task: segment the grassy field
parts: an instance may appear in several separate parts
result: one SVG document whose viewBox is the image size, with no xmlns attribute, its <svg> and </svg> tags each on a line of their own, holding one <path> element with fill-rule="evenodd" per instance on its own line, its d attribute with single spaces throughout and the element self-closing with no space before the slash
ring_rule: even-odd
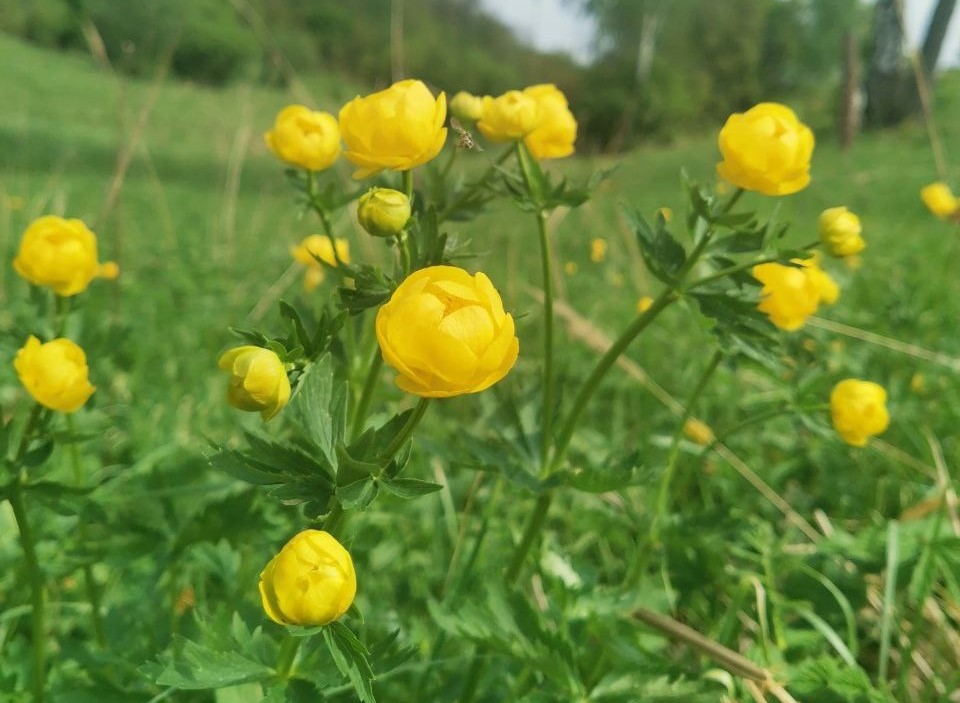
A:
<svg viewBox="0 0 960 703">
<path fill-rule="evenodd" d="M 609 613 L 642 604 L 670 612 L 792 680 L 808 701 L 943 700 L 960 690 L 960 559 L 948 509 L 960 456 L 960 333 L 960 229 L 931 217 L 919 200 L 919 188 L 937 178 L 926 130 L 918 122 L 894 131 L 862 136 L 847 153 L 820 134 L 810 188 L 777 202 L 748 194 L 746 204 L 792 222 L 791 243 L 814 240 L 819 211 L 843 203 L 861 216 L 868 245 L 857 269 L 832 260 L 825 264 L 843 288 L 839 302 L 784 342 L 786 376 L 773 380 L 747 363 L 722 365 L 695 412 L 715 427 L 731 427 L 795 383 L 826 398 L 834 381 L 852 375 L 882 383 L 889 390 L 892 424 L 880 443 L 854 451 L 831 435 L 825 412 L 813 423 L 784 416 L 729 437 L 729 447 L 797 513 L 817 525 L 822 541 L 807 540 L 726 461 L 684 442 L 669 523 L 656 541 L 648 540 L 651 507 L 677 419 L 650 390 L 650 378 L 681 402 L 691 393 L 713 347 L 700 314 L 685 304 L 674 306 L 627 355 L 649 376 L 614 371 L 593 403 L 571 451 L 575 458 L 637 449 L 641 456 L 635 484 L 614 493 L 566 493 L 552 511 L 532 591 L 549 625 L 528 651 L 529 622 L 505 636 L 485 681 L 486 700 L 564 700 L 531 691 L 553 660 L 538 649 L 546 641 L 611 643 L 605 654 L 576 651 L 591 690 L 581 700 L 718 700 L 724 687 L 705 675 L 711 665 Z M 61 664 L 50 680 L 66 701 L 211 700 L 210 694 L 174 692 L 152 682 L 140 666 L 182 648 L 179 633 L 197 639 L 236 612 L 252 627 L 263 624 L 254 585 L 265 560 L 301 522 L 295 512 L 208 467 L 203 452 L 260 423 L 228 408 L 215 358 L 232 342 L 228 326 L 280 328 L 273 300 L 282 296 L 312 308 L 333 291 L 331 283 L 306 297 L 288 248 L 320 227 L 302 210 L 261 136 L 282 106 L 300 99 L 332 112 L 362 89 L 325 77 L 291 92 L 244 86 L 213 90 L 166 80 L 134 80 L 113 73 L 83 56 L 53 54 L 0 35 L 0 254 L 0 406 L 5 420 L 28 406 L 9 361 L 28 334 L 37 298 L 9 266 L 27 223 L 48 212 L 83 218 L 99 235 L 101 258 L 119 262 L 119 280 L 94 284 L 69 331 L 83 337 L 98 391 L 77 424 L 96 436 L 83 447 L 83 466 L 99 497 L 84 507 L 85 539 L 76 534 L 76 509 L 57 504 L 41 529 Z M 486 540 L 474 574 L 499 574 L 533 500 L 518 485 L 462 469 L 445 452 L 453 437 L 503 421 L 493 393 L 452 400 L 421 427 L 410 474 L 444 483 L 445 490 L 418 501 L 383 498 L 347 528 L 352 551 L 364 556 L 359 603 L 371 638 L 398 629 L 413 659 L 376 685 L 382 700 L 411 700 L 427 686 L 434 700 L 455 700 L 483 617 L 447 625 L 448 641 L 435 637 L 465 535 Z M 549 167 L 579 180 L 598 168 L 617 167 L 587 205 L 551 217 L 560 298 L 593 326 L 559 334 L 561 387 L 573 387 L 597 357 L 597 334 L 613 337 L 658 284 L 645 270 L 622 206 L 650 214 L 665 205 L 682 217 L 681 168 L 702 182 L 714 179 L 715 133 L 614 158 L 581 157 Z M 503 203 L 469 223 L 448 226 L 481 254 L 465 266 L 487 270 L 517 319 L 522 354 L 511 388 L 529 391 L 540 366 L 540 280 L 534 218 Z M 0 508 L 0 662 L 0 684 L 23 680 L 28 665 L 19 543 L 5 503 Z M 92 562 L 102 590 L 107 646 L 92 648 L 75 575 L 78 564 Z M 945 153 L 960 164 L 960 76 L 945 76 L 936 107 Z M 361 232 L 349 208 L 333 224 L 358 260 L 387 261 L 378 243 Z M 402 397 L 385 375 L 374 418 L 385 418 Z M 483 578 L 453 586 L 466 606 L 488 590 Z M 497 150 L 460 156 L 473 173 Z M 69 475 L 65 446 L 53 455 L 54 475 Z M 609 243 L 604 262 L 589 257 L 594 237 Z M 499 514 L 470 507 L 504 494 Z M 258 699 L 249 691 L 215 696 L 218 703 Z M 872 698 L 858 671 L 894 698 Z M 335 172 L 348 184 L 350 168 L 341 162 Z M 347 690 L 329 700 L 352 700 Z"/>
</svg>

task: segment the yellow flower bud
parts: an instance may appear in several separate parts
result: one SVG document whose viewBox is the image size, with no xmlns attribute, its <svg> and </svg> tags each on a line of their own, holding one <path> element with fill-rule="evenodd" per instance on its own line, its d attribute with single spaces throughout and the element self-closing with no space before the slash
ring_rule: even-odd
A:
<svg viewBox="0 0 960 703">
<path fill-rule="evenodd" d="M 688 439 L 697 444 L 703 446 L 707 446 L 713 442 L 714 438 L 714 434 L 709 426 L 701 421 L 694 418 L 689 418 L 685 423 L 683 429 L 683 433 Z"/>
<path fill-rule="evenodd" d="M 477 126 L 486 139 L 496 143 L 521 140 L 538 126 L 540 118 L 540 108 L 536 99 L 520 91 L 511 90 L 496 98 L 485 96 L 483 100 L 483 114 Z"/>
<path fill-rule="evenodd" d="M 534 157 L 539 160 L 567 157 L 573 154 L 577 133 L 577 122 L 569 109 L 566 96 L 553 84 L 541 84 L 526 88 L 522 93 L 535 100 L 539 109 L 539 117 L 536 127 L 524 137 L 524 143 Z"/>
<path fill-rule="evenodd" d="M 233 407 L 245 411 L 259 411 L 264 420 L 271 420 L 290 400 L 291 390 L 285 367 L 277 354 L 270 350 L 261 347 L 246 345 L 229 350 L 220 357 L 218 364 L 220 368 L 232 374 L 228 386 L 227 400 Z"/>
<path fill-rule="evenodd" d="M 462 269 L 450 266 L 434 266 L 414 272 L 406 278 L 378 312 L 376 320 L 376 334 L 385 362 L 399 372 L 395 382 L 404 391 L 424 397 L 447 397 L 482 391 L 502 379 L 515 364 L 519 347 L 512 316 L 504 312 L 501 297 L 485 274 L 479 272 L 472 276 Z"/>
<path fill-rule="evenodd" d="M 327 112 L 313 111 L 303 105 L 290 105 L 281 110 L 276 118 L 274 128 L 264 135 L 265 142 L 272 152 L 281 160 L 291 165 L 314 171 L 326 169 L 337 160 L 341 152 L 340 133 L 336 119 Z"/>
<path fill-rule="evenodd" d="M 23 347 L 18 351 L 14 360 L 14 366 L 21 382 L 36 402 L 50 409 L 67 413 L 75 412 L 86 402 L 96 389 L 88 381 L 88 368 L 83 350 L 69 339 L 59 338 L 43 344 L 35 336 L 30 336 Z"/>
<path fill-rule="evenodd" d="M 935 182 L 921 189 L 921 197 L 924 203 L 931 212 L 938 217 L 946 219 L 951 218 L 960 219 L 960 199 L 956 198 L 947 184 L 940 182 Z"/>
<path fill-rule="evenodd" d="M 357 213 L 359 222 L 363 229 L 373 236 L 386 237 L 396 236 L 402 231 L 411 217 L 411 204 L 407 195 L 399 191 L 392 189 L 373 187 L 359 199 Z"/>
<path fill-rule="evenodd" d="M 350 263 L 349 241 L 341 238 L 336 238 L 336 257 L 329 237 L 318 234 L 307 236 L 299 245 L 290 248 L 293 258 L 307 267 L 304 286 L 308 292 L 320 285 L 324 279 L 324 273 L 323 268 L 318 259 L 331 266 L 337 266 L 337 258 L 346 263 Z"/>
<path fill-rule="evenodd" d="M 355 570 L 350 554 L 333 536 L 324 531 L 307 529 L 294 536 L 266 566 L 260 575 L 259 588 L 263 609 L 270 619 L 282 625 L 319 626 L 335 621 L 348 610 L 354 599 L 357 587 Z"/>
<path fill-rule="evenodd" d="M 101 265 L 97 259 L 97 238 L 80 219 L 66 219 L 55 216 L 44 216 L 32 222 L 23 235 L 18 253 L 12 264 L 18 274 L 33 284 L 52 288 L 57 295 L 68 297 L 83 292 L 95 277 L 115 278 L 118 272 L 118 266 L 111 261 Z"/>
<path fill-rule="evenodd" d="M 637 313 L 641 314 L 645 312 L 651 308 L 654 302 L 653 298 L 650 296 L 642 296 L 637 302 L 636 309 Z"/>
<path fill-rule="evenodd" d="M 758 310 L 768 315 L 772 323 L 781 329 L 792 331 L 800 328 L 809 316 L 816 312 L 820 298 L 817 282 L 806 272 L 805 268 L 793 267 L 775 263 L 765 263 L 753 266 L 752 275 L 763 284 Z"/>
<path fill-rule="evenodd" d="M 450 100 L 450 111 L 456 118 L 465 123 L 475 123 L 482 117 L 483 103 L 483 98 L 469 93 L 465 91 L 460 91 Z"/>
<path fill-rule="evenodd" d="M 745 112 L 731 115 L 719 133 L 718 145 L 724 160 L 716 166 L 718 175 L 738 187 L 768 195 L 788 195 L 799 191 L 808 186 L 810 162 L 814 146 L 814 136 L 810 129 L 800 122 L 792 109 L 777 103 L 761 103 Z"/>
<path fill-rule="evenodd" d="M 443 126 L 446 119 L 446 97 L 442 91 L 436 99 L 423 82 L 416 80 L 403 80 L 382 91 L 363 97 L 358 96 L 339 111 L 339 125 L 347 149 L 343 155 L 359 168 L 352 176 L 356 179 L 365 178 L 384 169 L 405 171 L 432 160 L 441 150 L 446 140 L 447 130 Z"/>
<path fill-rule="evenodd" d="M 602 238 L 594 238 L 591 242 L 591 246 L 590 259 L 595 263 L 602 263 L 605 259 L 608 246 L 606 240 Z"/>
<path fill-rule="evenodd" d="M 826 251 L 831 255 L 837 257 L 846 257 L 857 254 L 865 248 L 865 242 L 861 236 L 862 228 L 859 218 L 845 207 L 835 207 L 824 210 L 819 217 L 818 224 L 819 235 Z"/>
<path fill-rule="evenodd" d="M 861 447 L 865 445 L 870 436 L 880 434 L 886 430 L 889 424 L 889 415 L 885 404 L 887 397 L 885 389 L 876 383 L 854 379 L 846 379 L 835 385 L 830 396 L 830 406 L 833 426 L 844 441 L 851 445 Z"/>
</svg>

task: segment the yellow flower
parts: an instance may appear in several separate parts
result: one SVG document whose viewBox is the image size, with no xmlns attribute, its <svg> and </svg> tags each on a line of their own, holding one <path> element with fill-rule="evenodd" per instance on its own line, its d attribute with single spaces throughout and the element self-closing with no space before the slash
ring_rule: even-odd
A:
<svg viewBox="0 0 960 703">
<path fill-rule="evenodd" d="M 307 529 L 294 536 L 266 566 L 260 574 L 259 587 L 263 609 L 270 619 L 282 625 L 319 626 L 335 621 L 348 610 L 354 599 L 357 587 L 355 570 L 350 554 L 333 536 L 324 531 Z"/>
<path fill-rule="evenodd" d="M 14 366 L 20 380 L 36 402 L 50 409 L 68 413 L 75 412 L 86 402 L 96 389 L 88 381 L 88 368 L 83 350 L 69 339 L 59 338 L 43 344 L 35 336 L 30 336 L 23 347 L 18 351 L 14 360 Z"/>
<path fill-rule="evenodd" d="M 234 407 L 243 411 L 260 412 L 263 420 L 271 420 L 290 400 L 291 390 L 285 367 L 277 354 L 270 350 L 255 346 L 246 345 L 228 350 L 220 358 L 218 364 L 221 369 L 232 374 L 228 386 L 227 401 Z"/>
<path fill-rule="evenodd" d="M 590 259 L 595 263 L 602 263 L 605 258 L 608 245 L 605 239 L 599 238 L 594 238 L 591 242 L 591 246 Z"/>
<path fill-rule="evenodd" d="M 819 237 L 827 253 L 836 257 L 846 257 L 857 254 L 865 248 L 865 242 L 861 236 L 862 228 L 861 223 L 857 215 L 851 212 L 844 206 L 825 209 L 819 217 L 818 224 Z"/>
<path fill-rule="evenodd" d="M 392 189 L 373 187 L 359 199 L 357 213 L 359 222 L 363 229 L 373 236 L 386 237 L 395 236 L 402 232 L 411 216 L 411 204 L 407 195 L 399 191 Z"/>
<path fill-rule="evenodd" d="M 384 169 L 405 171 L 432 160 L 441 150 L 446 140 L 447 130 L 443 127 L 446 117 L 446 97 L 442 91 L 436 99 L 423 82 L 416 80 L 405 80 L 395 83 L 389 88 L 364 97 L 357 97 L 342 108 L 339 113 L 340 130 L 347 148 L 343 155 L 359 168 L 352 176 L 356 179 L 365 178 Z"/>
<path fill-rule="evenodd" d="M 810 129 L 800 122 L 792 110 L 778 103 L 761 103 L 745 112 L 731 115 L 719 133 L 719 148 L 724 160 L 716 166 L 720 177 L 739 187 L 767 195 L 785 195 L 797 192 L 808 185 L 810 164 L 815 139 Z"/>
<path fill-rule="evenodd" d="M 653 298 L 650 296 L 643 296 L 637 301 L 636 310 L 638 314 L 644 313 L 651 308 L 654 302 Z"/>
<path fill-rule="evenodd" d="M 752 275 L 763 284 L 758 310 L 768 315 L 772 323 L 781 329 L 792 331 L 800 328 L 809 316 L 816 312 L 820 299 L 820 293 L 816 282 L 804 267 L 793 267 L 775 263 L 765 263 L 753 266 Z"/>
<path fill-rule="evenodd" d="M 819 297 L 819 301 L 827 305 L 832 305 L 838 300 L 840 292 L 839 287 L 833 279 L 824 271 L 819 267 L 819 257 L 817 252 L 812 258 L 805 260 L 794 259 L 793 262 L 801 265 L 804 271 L 811 279 L 816 287 Z"/>
<path fill-rule="evenodd" d="M 688 439 L 697 444 L 702 446 L 706 446 L 712 443 L 715 437 L 710 427 L 701 421 L 694 418 L 688 418 L 683 427 L 683 433 Z"/>
<path fill-rule="evenodd" d="M 579 268 L 578 264 L 574 261 L 567 261 L 564 265 L 564 271 L 567 276 L 573 276 L 578 272 Z"/>
<path fill-rule="evenodd" d="M 672 221 L 674 213 L 673 213 L 672 209 L 666 206 L 658 208 L 657 213 L 659 216 L 663 218 L 664 222 L 669 223 Z"/>
<path fill-rule="evenodd" d="M 953 218 L 955 219 L 960 218 L 960 199 L 956 198 L 948 186 L 942 182 L 936 182 L 926 186 L 921 189 L 921 197 L 924 203 L 931 212 L 937 216 L 944 219 Z"/>
<path fill-rule="evenodd" d="M 331 266 L 337 266 L 337 257 L 345 263 L 350 263 L 349 241 L 341 238 L 336 238 L 336 257 L 334 253 L 334 248 L 327 236 L 316 234 L 307 237 L 298 245 L 290 248 L 293 258 L 307 267 L 305 278 L 305 290 L 310 291 L 317 287 L 324 279 L 324 273 L 322 265 L 318 262 L 317 258 Z"/>
<path fill-rule="evenodd" d="M 489 140 L 496 143 L 511 141 L 519 141 L 529 134 L 538 126 L 540 118 L 540 108 L 535 98 L 521 91 L 511 90 L 495 98 L 488 96 L 483 97 L 483 114 L 477 125 L 481 133 Z"/>
<path fill-rule="evenodd" d="M 502 379 L 509 371 L 517 359 L 519 343 L 515 335 L 513 317 L 504 311 L 500 296 L 486 275 L 480 272 L 472 276 L 462 269 L 450 266 L 435 266 L 416 271 L 401 283 L 388 302 L 381 307 L 376 317 L 376 334 L 385 362 L 398 371 L 396 383 L 404 391 L 424 397 L 447 397 L 482 391 Z"/>
<path fill-rule="evenodd" d="M 830 396 L 830 406 L 833 426 L 844 441 L 851 445 L 861 447 L 867 443 L 868 437 L 884 432 L 889 424 L 889 415 L 885 404 L 887 397 L 885 389 L 876 383 L 854 379 L 846 379 L 835 385 Z"/>
<path fill-rule="evenodd" d="M 577 133 L 577 122 L 569 109 L 566 96 L 553 84 L 539 84 L 527 88 L 522 92 L 535 100 L 539 109 L 539 119 L 535 128 L 524 137 L 524 142 L 534 158 L 541 160 L 567 157 L 573 154 Z"/>
<path fill-rule="evenodd" d="M 111 261 L 101 265 L 97 259 L 97 238 L 80 219 L 66 219 L 55 216 L 43 216 L 32 222 L 24 233 L 13 265 L 18 274 L 33 284 L 52 288 L 57 295 L 67 297 L 82 293 L 95 277 L 115 278 L 118 272 L 118 266 Z"/>
<path fill-rule="evenodd" d="M 311 110 L 303 105 L 290 105 L 281 110 L 276 118 L 274 128 L 264 135 L 265 143 L 275 155 L 286 163 L 314 171 L 326 169 L 337 160 L 341 152 L 340 131 L 336 120 L 330 113 Z"/>
<path fill-rule="evenodd" d="M 450 113 L 464 123 L 474 123 L 481 118 L 483 109 L 483 98 L 469 93 L 465 91 L 460 91 L 450 100 Z"/>
</svg>

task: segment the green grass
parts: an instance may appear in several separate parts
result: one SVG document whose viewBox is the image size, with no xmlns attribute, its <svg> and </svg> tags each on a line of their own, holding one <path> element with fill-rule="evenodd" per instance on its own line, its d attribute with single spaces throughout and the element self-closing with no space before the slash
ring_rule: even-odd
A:
<svg viewBox="0 0 960 703">
<path fill-rule="evenodd" d="M 96 481 L 109 479 L 83 517 L 90 522 L 91 544 L 76 544 L 72 507 L 63 505 L 44 527 L 52 601 L 83 600 L 70 584 L 78 562 L 95 553 L 102 582 L 111 654 L 91 653 L 80 616 L 65 617 L 56 627 L 68 664 L 55 678 L 76 700 L 146 700 L 163 690 L 145 682 L 136 669 L 175 643 L 176 631 L 199 638 L 199 627 L 173 608 L 187 586 L 195 591 L 199 613 L 238 611 L 248 623 L 262 624 L 253 584 L 267 556 L 302 523 L 295 511 L 209 469 L 200 455 L 210 439 L 218 443 L 236 438 L 239 427 L 257 427 L 222 402 L 224 379 L 215 368 L 231 325 L 280 327 L 272 307 L 262 321 L 246 317 L 290 265 L 289 247 L 319 225 L 298 207 L 280 168 L 260 139 L 279 107 L 303 97 L 280 91 L 239 85 L 222 90 L 117 77 L 82 56 L 51 54 L 0 35 L 0 405 L 5 419 L 23 412 L 28 405 L 8 361 L 32 330 L 35 298 L 9 267 L 21 233 L 33 218 L 51 212 L 82 218 L 100 234 L 101 258 L 119 261 L 117 283 L 95 282 L 69 332 L 82 338 L 98 390 L 93 409 L 77 416 L 82 427 L 100 436 L 83 447 L 84 467 Z M 716 686 L 699 677 L 704 667 L 613 614 L 641 604 L 669 610 L 723 642 L 806 682 L 810 701 L 867 700 L 828 692 L 838 656 L 808 612 L 860 648 L 855 659 L 872 677 L 881 665 L 881 621 L 893 622 L 897 633 L 911 636 L 948 691 L 960 686 L 946 632 L 957 632 L 955 543 L 940 535 L 939 510 L 922 502 L 942 490 L 936 480 L 879 450 L 844 447 L 829 431 L 823 412 L 815 424 L 782 417 L 731 438 L 729 445 L 807 520 L 821 510 L 837 532 L 818 547 L 805 544 L 783 517 L 716 456 L 702 457 L 685 444 L 674 487 L 674 508 L 658 542 L 647 540 L 657 485 L 676 421 L 643 387 L 615 370 L 595 399 L 573 446 L 575 464 L 637 449 L 641 456 L 637 484 L 614 495 L 563 494 L 547 524 L 540 614 L 548 631 L 582 645 L 577 651 L 586 681 L 594 672 L 624 671 L 653 683 L 662 674 Z M 927 137 L 921 124 L 862 137 L 843 154 L 829 135 L 819 135 L 811 185 L 805 192 L 778 201 L 748 195 L 744 202 L 765 214 L 775 209 L 792 224 L 793 244 L 815 238 L 816 219 L 822 208 L 845 204 L 861 215 L 868 243 L 860 269 L 825 263 L 844 289 L 837 306 L 821 310 L 821 317 L 960 359 L 960 230 L 928 215 L 917 195 L 936 176 Z M 399 627 L 419 663 L 436 640 L 428 601 L 440 601 L 448 565 L 466 546 L 456 546 L 461 525 L 469 541 L 486 534 L 474 574 L 486 575 L 457 594 L 467 605 L 485 598 L 517 540 L 533 498 L 516 484 L 487 478 L 469 515 L 463 510 L 475 476 L 444 455 L 459 433 L 478 433 L 503 421 L 498 391 L 448 402 L 443 412 L 432 412 L 420 433 L 411 474 L 448 483 L 448 491 L 418 501 L 383 499 L 350 525 L 351 549 L 363 566 L 359 599 L 371 637 Z M 715 136 L 687 137 L 668 147 L 643 147 L 622 158 L 579 158 L 549 167 L 581 179 L 598 167 L 618 166 L 589 204 L 557 218 L 553 232 L 558 266 L 577 264 L 574 275 L 561 274 L 560 297 L 611 337 L 633 316 L 637 298 L 657 291 L 657 283 L 643 268 L 620 206 L 634 207 L 648 215 L 668 205 L 682 221 L 681 170 L 710 181 L 716 159 Z M 836 380 L 855 375 L 885 384 L 891 395 L 892 426 L 883 439 L 928 466 L 933 463 L 925 432 L 942 442 L 948 468 L 959 460 L 960 387 L 955 369 L 880 345 L 809 327 L 785 340 L 787 382 L 802 382 L 824 399 Z M 518 395 L 531 392 L 539 369 L 540 309 L 529 289 L 541 286 L 533 217 L 506 204 L 448 230 L 471 240 L 480 256 L 469 267 L 487 269 L 518 320 L 522 360 L 507 387 Z M 627 354 L 681 401 L 689 394 L 713 349 L 699 316 L 684 304 L 671 309 Z M 746 364 L 722 366 L 695 413 L 719 429 L 733 425 L 787 385 Z M 486 700 L 511 700 L 537 681 L 546 660 L 495 656 Z M 469 660 L 470 636 L 451 637 L 430 680 L 439 700 L 454 700 Z M 947 155 L 960 154 L 960 79 L 945 76 L 936 111 Z M 25 603 L 11 518 L 0 510 L 0 593 Z M 561 331 L 559 369 L 567 403 L 597 352 Z M 931 513 L 903 520 L 899 542 L 899 590 L 885 603 L 881 583 L 889 521 L 925 504 Z M 25 618 L 0 613 L 0 661 L 25 662 Z M 359 90 L 330 76 L 310 82 L 313 105 L 334 112 Z M 354 260 L 387 260 L 346 211 L 334 223 L 350 239 Z M 421 691 L 417 666 L 379 685 L 382 700 L 412 700 Z M 895 687 L 902 667 L 893 665 L 894 691 L 935 701 L 934 685 L 920 677 Z M 110 209 L 104 208 L 119 159 L 138 135 L 129 166 Z M 916 606 L 929 596 L 948 614 L 938 631 Z M 306 299 L 293 276 L 283 294 L 314 307 L 331 286 Z M 375 417 L 386 419 L 400 393 L 381 389 Z M 604 263 L 591 262 L 590 241 L 601 236 L 610 244 Z M 472 172 L 497 150 L 461 156 Z M 0 687 L 27 664 L 0 665 Z M 54 453 L 55 475 L 66 474 L 66 450 Z M 766 589 L 767 618 L 757 608 L 757 591 Z M 171 700 L 211 700 L 206 694 L 179 694 Z M 56 558 L 54 544 L 62 536 L 66 558 Z M 335 176 L 347 183 L 350 169 L 339 164 Z M 482 506 L 502 495 L 500 512 Z M 951 167 L 952 185 L 960 185 L 960 167 Z M 585 586 L 569 587 L 569 572 Z"/>
</svg>

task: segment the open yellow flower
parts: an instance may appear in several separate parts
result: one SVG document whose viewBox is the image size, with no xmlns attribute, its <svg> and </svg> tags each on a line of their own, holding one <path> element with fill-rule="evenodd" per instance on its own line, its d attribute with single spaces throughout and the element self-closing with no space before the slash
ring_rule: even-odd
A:
<svg viewBox="0 0 960 703">
<path fill-rule="evenodd" d="M 539 117 L 536 127 L 524 137 L 524 142 L 531 153 L 537 160 L 561 158 L 573 155 L 577 132 L 577 122 L 569 108 L 566 96 L 554 84 L 539 84 L 527 88 L 522 92 L 536 101 L 539 109 Z"/>
<path fill-rule="evenodd" d="M 936 182 L 921 188 L 921 198 L 929 210 L 935 215 L 944 219 L 960 219 L 960 199 L 955 197 L 948 185 L 942 182 Z"/>
<path fill-rule="evenodd" d="M 831 255 L 837 257 L 847 257 L 858 254 L 865 248 L 865 243 L 861 235 L 862 229 L 861 223 L 857 215 L 851 212 L 844 206 L 825 209 L 818 218 L 818 233 L 825 250 Z"/>
<path fill-rule="evenodd" d="M 95 277 L 116 278 L 119 270 L 115 262 L 98 262 L 97 237 L 80 219 L 67 219 L 56 216 L 43 216 L 32 222 L 24 233 L 13 265 L 18 274 L 33 284 L 51 288 L 58 296 L 69 297 L 83 292 Z"/>
<path fill-rule="evenodd" d="M 318 234 L 307 236 L 300 244 L 290 248 L 291 254 L 295 260 L 307 266 L 304 281 L 304 287 L 307 292 L 311 291 L 321 284 L 325 277 L 323 267 L 318 259 L 331 266 L 337 266 L 337 257 L 344 263 L 350 263 L 350 255 L 349 242 L 341 238 L 336 238 L 336 256 L 329 237 Z"/>
<path fill-rule="evenodd" d="M 442 91 L 436 99 L 423 82 L 416 80 L 402 80 L 384 90 L 362 97 L 358 96 L 339 111 L 340 130 L 347 149 L 343 155 L 359 168 L 352 174 L 355 179 L 365 178 L 385 169 L 405 171 L 432 160 L 441 151 L 448 131 L 443 127 L 446 117 L 446 97 Z"/>
<path fill-rule="evenodd" d="M 227 396 L 229 404 L 240 410 L 261 413 L 263 420 L 270 420 L 289 402 L 291 389 L 284 364 L 273 350 L 250 345 L 229 349 L 220 357 L 218 364 L 221 369 L 231 374 Z"/>
<path fill-rule="evenodd" d="M 830 396 L 830 407 L 833 426 L 844 441 L 853 446 L 864 447 L 869 437 L 884 432 L 889 424 L 889 414 L 885 404 L 887 397 L 885 389 L 877 383 L 855 379 L 846 379 L 835 385 Z"/>
<path fill-rule="evenodd" d="M 541 113 L 537 99 L 527 93 L 516 90 L 511 90 L 497 97 L 485 96 L 483 100 L 483 114 L 476 125 L 485 138 L 496 143 L 521 140 L 533 131 L 539 124 Z"/>
<path fill-rule="evenodd" d="M 502 379 L 515 364 L 519 347 L 512 316 L 504 311 L 500 296 L 486 275 L 480 272 L 472 276 L 462 269 L 450 266 L 435 266 L 416 271 L 401 283 L 388 302 L 381 307 L 376 317 L 376 334 L 385 362 L 399 372 L 395 382 L 403 390 L 422 397 L 447 397 L 482 391 Z"/>
<path fill-rule="evenodd" d="M 355 570 L 350 554 L 333 536 L 324 531 L 307 529 L 294 536 L 266 566 L 260 575 L 259 588 L 263 609 L 270 619 L 282 625 L 318 626 L 327 624 L 339 618 L 348 610 L 354 599 L 357 587 Z"/>
<path fill-rule="evenodd" d="M 340 133 L 337 121 L 330 113 L 312 110 L 302 105 L 291 105 L 284 108 L 276 117 L 274 128 L 264 135 L 265 143 L 275 155 L 286 163 L 313 171 L 325 170 L 336 161 L 341 151 Z"/>
<path fill-rule="evenodd" d="M 766 314 L 774 325 L 789 332 L 799 329 L 811 315 L 815 313 L 820 303 L 833 304 L 839 298 L 839 288 L 833 279 L 819 267 L 816 257 L 803 261 L 795 259 L 796 267 L 771 262 L 753 266 L 752 275 L 763 284 L 758 310 Z"/>
<path fill-rule="evenodd" d="M 761 103 L 743 113 L 735 113 L 729 117 L 719 134 L 718 145 L 724 160 L 717 165 L 718 176 L 739 187 L 771 196 L 792 194 L 806 187 L 809 182 L 810 162 L 814 146 L 814 136 L 810 129 L 799 121 L 792 109 L 777 103 Z"/>
<path fill-rule="evenodd" d="M 24 346 L 18 351 L 14 360 L 14 366 L 21 382 L 36 402 L 50 409 L 67 413 L 76 412 L 89 398 L 95 389 L 88 381 L 88 368 L 83 350 L 70 339 L 60 338 L 42 344 L 35 336 L 30 336 Z"/>
</svg>

